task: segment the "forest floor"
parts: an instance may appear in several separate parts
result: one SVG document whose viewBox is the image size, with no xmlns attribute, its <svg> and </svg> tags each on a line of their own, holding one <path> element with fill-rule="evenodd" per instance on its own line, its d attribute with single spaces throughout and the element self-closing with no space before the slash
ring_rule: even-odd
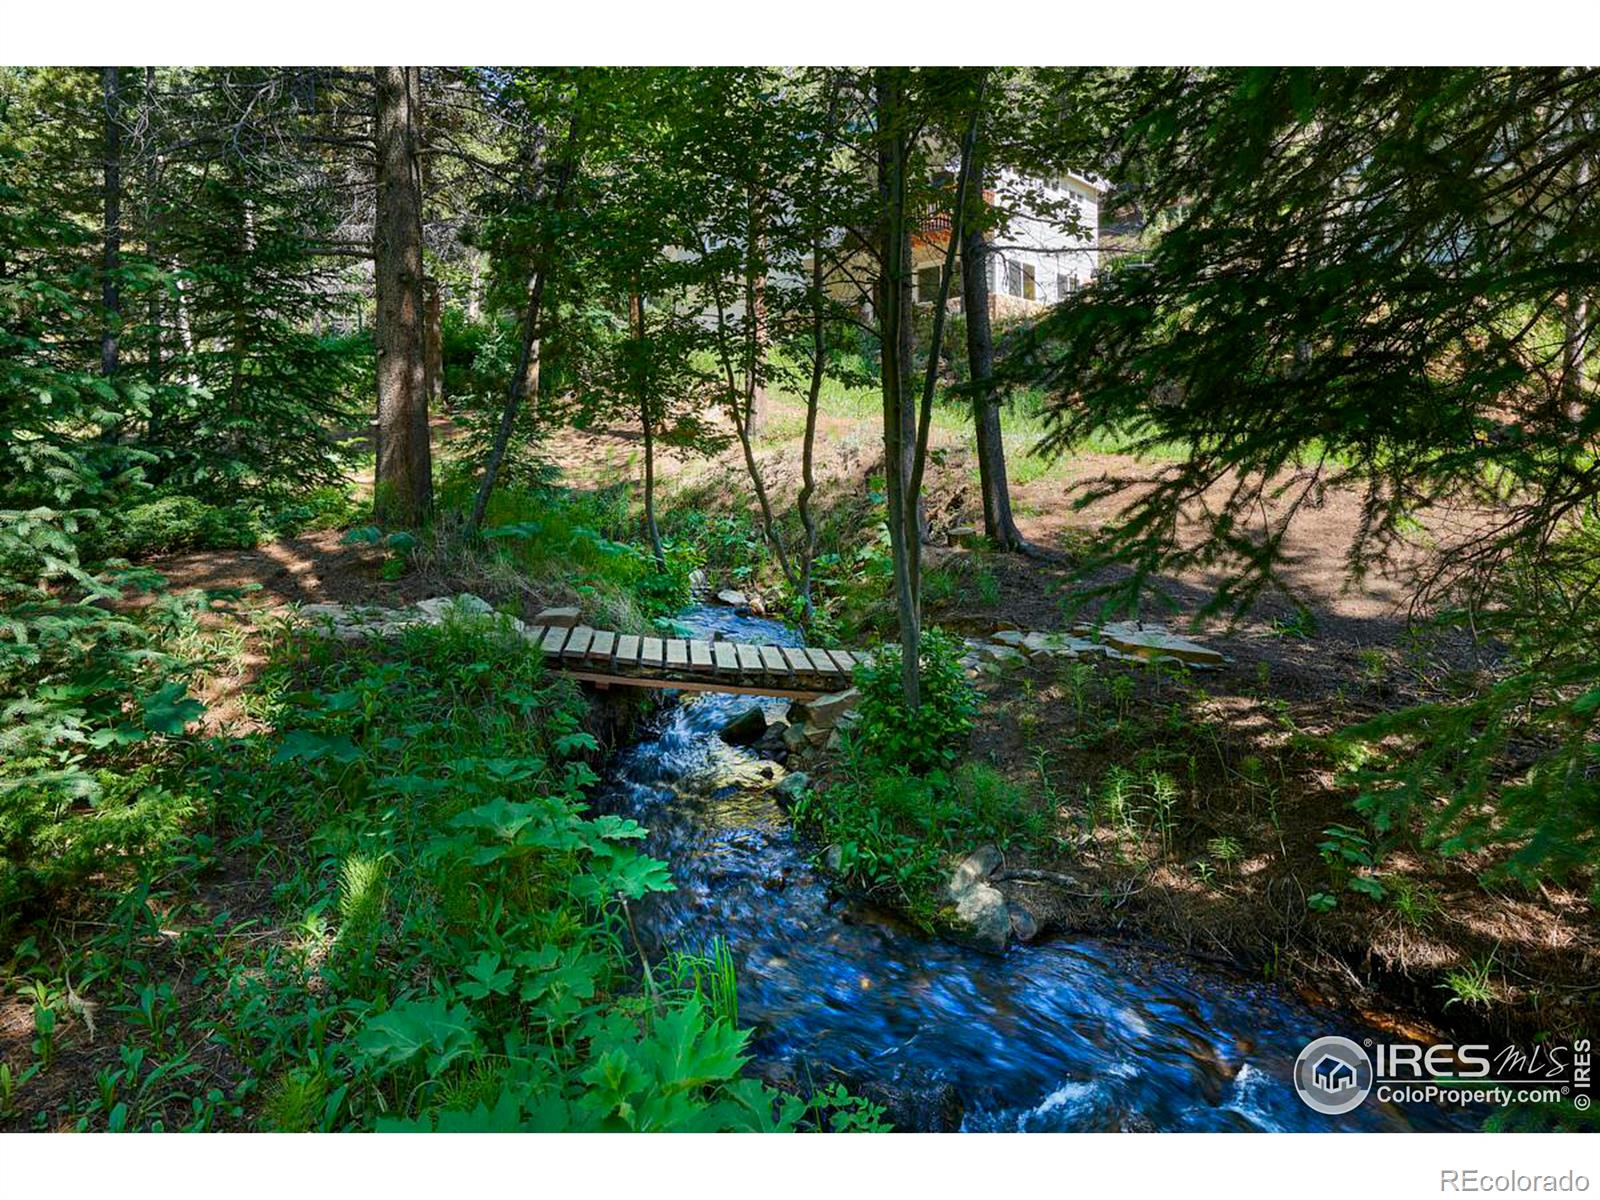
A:
<svg viewBox="0 0 1600 1200">
<path fill-rule="evenodd" d="M 1008 899 L 1034 911 L 1042 927 L 1151 940 L 1298 988 L 1307 996 L 1354 1005 L 1376 1022 L 1411 1030 L 1531 1040 L 1600 1026 L 1600 927 L 1587 878 L 1529 888 L 1486 880 L 1496 856 L 1394 849 L 1370 872 L 1384 889 L 1382 900 L 1339 890 L 1321 848 L 1330 826 L 1361 827 L 1323 739 L 1357 722 L 1438 696 L 1493 664 L 1494 650 L 1430 627 L 1410 603 L 1433 544 L 1457 536 L 1473 522 L 1471 512 L 1440 510 L 1416 545 L 1353 585 L 1345 558 L 1362 522 L 1359 494 L 1335 490 L 1298 516 L 1286 540 L 1282 576 L 1291 591 L 1266 594 L 1237 622 L 1205 621 L 1196 637 L 1229 656 L 1224 669 L 1203 674 L 1119 670 L 1044 659 L 978 680 L 985 699 L 972 751 L 1011 780 L 1045 820 L 1048 836 L 1008 848 L 1006 869 L 1035 868 L 1074 881 L 1070 884 L 1007 882 Z M 1068 630 L 1087 614 L 1082 595 L 1100 579 L 1074 579 L 1073 553 L 1160 464 L 1096 450 L 1043 466 L 1012 440 L 1013 499 L 1021 532 L 1036 544 L 1064 554 L 1061 563 L 936 545 L 950 528 L 983 525 L 975 459 L 964 427 L 936 423 L 927 490 L 933 544 L 925 553 L 927 620 L 970 637 L 986 637 L 999 629 Z M 876 414 L 835 410 L 821 415 L 817 453 L 820 508 L 864 501 L 882 470 Z M 666 505 L 745 507 L 743 460 L 735 446 L 716 461 L 667 451 L 658 464 Z M 637 476 L 641 449 L 629 434 L 565 433 L 547 450 L 579 486 Z M 775 398 L 759 454 L 770 488 L 782 499 L 798 488 L 801 408 Z M 1174 607 L 1143 614 L 1182 629 L 1214 594 L 1221 577 L 1198 571 L 1156 581 Z M 1128 481 L 1118 499 L 1075 509 L 1074 488 L 1105 476 Z M 1316 893 L 1338 893 L 1337 909 L 1315 912 L 1306 901 Z M 881 634 L 893 618 L 887 594 L 879 607 Z"/>
<path fill-rule="evenodd" d="M 1301 515 L 1288 539 L 1285 574 L 1294 594 L 1266 595 L 1232 627 L 1208 622 L 1198 636 L 1230 659 L 1224 669 L 1202 675 L 1136 670 L 1119 686 L 1114 668 L 1036 662 L 978 680 L 985 699 L 972 751 L 1016 785 L 1049 832 L 1007 848 L 1007 869 L 1032 867 L 1072 883 L 1005 883 L 1011 900 L 1033 911 L 1043 927 L 1151 940 L 1362 1009 L 1370 1018 L 1406 1029 L 1529 1039 L 1595 1027 L 1600 929 L 1584 880 L 1529 889 L 1484 882 L 1492 857 L 1396 850 L 1375 871 L 1384 899 L 1342 893 L 1333 912 L 1312 911 L 1307 897 L 1334 889 L 1320 844 L 1328 827 L 1360 825 L 1320 739 L 1358 721 L 1437 695 L 1441 680 L 1478 670 L 1477 647 L 1426 633 L 1407 608 L 1422 552 L 1351 587 L 1343 558 L 1360 522 L 1359 497 L 1338 491 Z M 1002 629 L 1071 629 L 1085 582 L 1072 579 L 1071 553 L 1117 506 L 1073 509 L 1073 486 L 1105 475 L 1138 477 L 1160 467 L 1097 451 L 1042 469 L 1022 457 L 1012 492 L 1020 526 L 1034 543 L 1064 553 L 1056 564 L 978 550 L 930 546 L 926 560 L 929 621 L 971 637 Z M 248 589 L 240 605 L 254 619 L 283 604 L 332 601 L 393 606 L 468 587 L 498 602 L 493 580 L 453 578 L 435 569 L 384 578 L 385 552 L 326 531 L 242 551 L 185 553 L 156 564 L 173 586 Z M 825 411 L 817 440 L 821 508 L 865 508 L 882 460 L 872 413 Z M 665 507 L 739 512 L 747 503 L 741 459 L 735 446 L 716 459 L 665 449 L 658 463 Z M 936 425 L 927 512 L 934 533 L 982 523 L 974 460 L 963 428 Z M 602 487 L 638 478 L 643 449 L 629 433 L 563 431 L 543 447 L 570 487 Z M 799 409 L 776 398 L 759 452 L 769 485 L 781 502 L 799 484 Z M 1179 628 L 1211 597 L 1219 579 L 1199 571 L 1161 582 L 1177 609 L 1148 615 Z M 253 659 L 245 652 L 228 674 L 206 679 L 209 720 L 239 720 L 229 702 L 246 684 Z M 557 590 L 522 594 L 522 607 L 574 597 Z M 760 577 L 739 576 L 739 587 L 760 591 Z"/>
</svg>

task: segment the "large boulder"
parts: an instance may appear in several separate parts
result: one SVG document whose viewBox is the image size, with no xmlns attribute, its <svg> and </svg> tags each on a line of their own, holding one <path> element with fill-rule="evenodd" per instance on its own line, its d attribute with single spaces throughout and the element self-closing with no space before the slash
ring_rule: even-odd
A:
<svg viewBox="0 0 1600 1200">
<path fill-rule="evenodd" d="M 861 700 L 859 690 L 853 687 L 846 690 L 821 696 L 812 700 L 792 705 L 790 711 L 791 720 L 821 730 L 830 730 L 836 726 L 844 715 L 855 707 Z"/>
<path fill-rule="evenodd" d="M 749 746 L 759 741 L 766 731 L 767 723 L 764 710 L 760 706 L 755 706 L 734 717 L 723 726 L 719 734 L 723 741 L 731 745 L 740 746 Z"/>
<path fill-rule="evenodd" d="M 955 915 L 963 933 L 981 949 L 995 953 L 1003 952 L 1006 948 L 1012 929 L 1011 913 L 1001 892 L 990 884 L 978 884 L 962 894 L 955 904 Z"/>
<path fill-rule="evenodd" d="M 804 771 L 796 771 L 790 773 L 772 789 L 774 795 L 784 801 L 791 802 L 800 798 L 810 785 L 810 777 Z"/>
<path fill-rule="evenodd" d="M 982 949 L 998 953 L 1005 950 L 1012 932 L 1012 917 L 1003 894 L 987 881 L 1002 863 L 1002 856 L 997 847 L 986 845 L 969 854 L 956 868 L 946 886 L 946 895 L 953 904 L 957 930 Z"/>
<path fill-rule="evenodd" d="M 720 603 L 730 607 L 743 608 L 748 606 L 748 600 L 745 594 L 733 589 L 724 589 L 716 593 L 716 600 Z"/>
<path fill-rule="evenodd" d="M 993 845 L 984 845 L 969 854 L 955 869 L 946 887 L 946 894 L 953 901 L 974 887 L 987 881 L 1004 861 L 1001 852 Z"/>
<path fill-rule="evenodd" d="M 975 527 L 965 525 L 953 527 L 947 531 L 947 544 L 952 547 L 971 549 L 981 548 L 982 542 L 982 536 Z"/>
<path fill-rule="evenodd" d="M 1012 933 L 1018 941 L 1025 943 L 1031 942 L 1039 935 L 1039 922 L 1028 909 L 1013 904 L 1009 911 Z"/>
</svg>

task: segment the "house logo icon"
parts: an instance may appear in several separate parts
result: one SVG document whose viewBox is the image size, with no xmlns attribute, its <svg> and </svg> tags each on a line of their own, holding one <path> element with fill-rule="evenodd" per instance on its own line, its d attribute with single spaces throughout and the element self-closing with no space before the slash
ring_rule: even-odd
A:
<svg viewBox="0 0 1600 1200">
<path fill-rule="evenodd" d="M 1314 1040 L 1303 1049 L 1294 1064 L 1293 1081 L 1297 1093 L 1309 1107 L 1326 1115 L 1341 1115 L 1357 1108 L 1367 1096 L 1373 1084 L 1373 1068 L 1366 1052 L 1359 1044 L 1347 1038 L 1331 1036 Z"/>
<path fill-rule="evenodd" d="M 1327 1054 L 1317 1062 L 1312 1071 L 1314 1081 L 1327 1092 L 1340 1093 L 1348 1089 L 1356 1087 L 1356 1071 L 1351 1065 L 1331 1054 Z"/>
</svg>

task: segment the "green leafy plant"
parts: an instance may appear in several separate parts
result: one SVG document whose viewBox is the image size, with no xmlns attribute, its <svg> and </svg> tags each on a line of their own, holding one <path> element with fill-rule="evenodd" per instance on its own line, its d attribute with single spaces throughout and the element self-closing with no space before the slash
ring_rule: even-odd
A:
<svg viewBox="0 0 1600 1200">
<path fill-rule="evenodd" d="M 1492 976 L 1493 954 L 1480 961 L 1470 960 L 1447 972 L 1444 980 L 1438 987 L 1451 993 L 1445 1004 L 1446 1008 L 1456 1004 L 1486 1006 L 1495 1000 L 1497 993 Z"/>
<path fill-rule="evenodd" d="M 907 706 L 901 686 L 899 647 L 881 647 L 870 664 L 856 668 L 856 686 L 861 690 L 860 719 L 849 735 L 866 756 L 918 772 L 950 767 L 963 755 L 977 708 L 977 696 L 960 663 L 961 644 L 938 629 L 927 629 L 922 636 L 922 701 L 914 711 Z"/>
</svg>

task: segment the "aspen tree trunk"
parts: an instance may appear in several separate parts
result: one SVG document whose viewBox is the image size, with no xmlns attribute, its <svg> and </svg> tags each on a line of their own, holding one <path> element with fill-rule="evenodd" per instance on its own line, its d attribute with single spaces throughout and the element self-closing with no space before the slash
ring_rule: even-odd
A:
<svg viewBox="0 0 1600 1200">
<path fill-rule="evenodd" d="M 119 67 L 103 67 L 101 71 L 102 98 L 104 117 L 102 297 L 103 320 L 101 342 L 101 374 L 107 378 L 115 375 L 118 365 L 118 335 L 121 322 L 121 308 L 118 278 L 121 250 L 121 171 L 122 161 L 120 71 Z"/>
<path fill-rule="evenodd" d="M 920 534 L 915 495 L 907 495 L 916 443 L 916 415 L 910 383 L 912 359 L 910 241 L 906 210 L 907 140 L 903 127 L 905 99 L 903 73 L 897 68 L 876 68 L 874 74 L 874 99 L 878 141 L 879 229 L 879 276 L 874 299 L 880 333 L 886 492 L 895 596 L 902 655 L 902 683 L 906 704 L 913 709 L 920 705 L 920 646 L 921 620 L 917 581 Z"/>
<path fill-rule="evenodd" d="M 665 557 L 655 513 L 654 496 L 654 442 L 653 421 L 650 409 L 646 373 L 641 362 L 638 372 L 638 406 L 644 450 L 644 503 L 646 527 L 654 558 L 658 568 L 665 571 Z M 645 329 L 642 297 L 636 294 L 630 298 L 630 317 L 641 358 L 644 352 Z"/>
<path fill-rule="evenodd" d="M 428 424 L 424 303 L 420 155 L 420 68 L 411 67 L 378 67 L 374 69 L 377 197 L 374 254 L 378 404 L 375 514 L 381 524 L 414 529 L 428 517 L 432 506 L 431 465 Z"/>
<path fill-rule="evenodd" d="M 749 204 L 749 223 L 747 243 L 747 296 L 749 335 L 746 388 L 747 402 L 744 424 L 750 438 L 757 438 L 765 425 L 768 403 L 765 386 L 760 376 L 768 341 L 766 252 L 767 246 L 764 207 L 765 198 L 758 187 L 751 192 Z"/>
<path fill-rule="evenodd" d="M 468 288 L 466 314 L 469 321 L 475 322 L 479 319 L 481 311 L 481 287 L 482 255 L 474 251 L 470 260 L 470 274 Z"/>
</svg>

